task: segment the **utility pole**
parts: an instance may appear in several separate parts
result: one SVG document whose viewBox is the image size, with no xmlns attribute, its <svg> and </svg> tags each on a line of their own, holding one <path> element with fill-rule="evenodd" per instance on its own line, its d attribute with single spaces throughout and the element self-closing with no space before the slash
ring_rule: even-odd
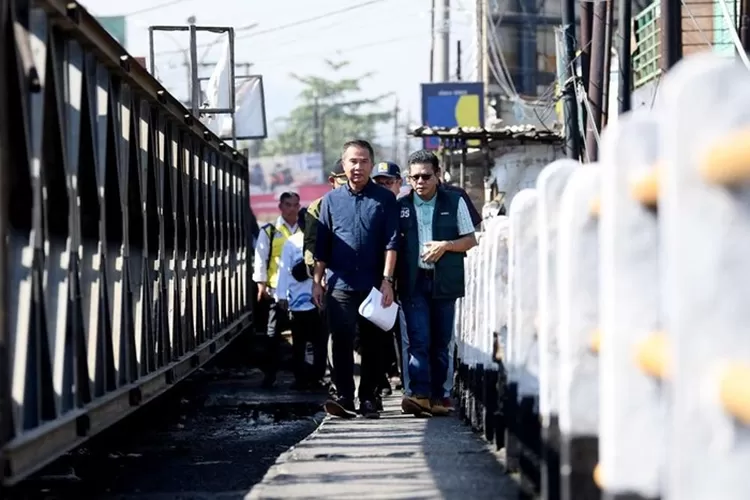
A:
<svg viewBox="0 0 750 500">
<path fill-rule="evenodd" d="M 325 157 L 323 156 L 322 137 L 322 126 L 319 97 L 315 96 L 313 103 L 313 147 L 315 151 L 320 153 L 322 162 L 325 168 L 328 168 L 325 164 Z"/>
<path fill-rule="evenodd" d="M 435 76 L 436 81 L 443 82 L 448 82 L 450 79 L 449 71 L 450 51 L 450 0 L 437 0 L 436 2 L 439 6 L 435 13 L 436 26 L 438 35 L 435 46 L 435 63 L 436 67 Z"/>
<path fill-rule="evenodd" d="M 631 51 L 632 17 L 632 0 L 620 0 L 620 7 L 618 13 L 618 32 L 621 38 L 620 39 L 618 55 L 619 73 L 619 85 L 618 89 L 619 109 L 620 114 L 631 111 L 632 66 Z"/>
<path fill-rule="evenodd" d="M 393 140 L 391 157 L 394 162 L 399 162 L 399 157 L 400 133 L 399 115 L 400 111 L 398 98 L 396 99 L 393 113 L 394 113 L 393 126 Z"/>
<path fill-rule="evenodd" d="M 431 0 L 430 21 L 430 49 L 429 72 L 429 80 L 431 83 L 434 82 L 435 65 L 435 53 L 436 39 L 435 35 L 436 25 L 436 0 Z"/>
<path fill-rule="evenodd" d="M 593 16 L 591 62 L 589 77 L 590 79 L 587 91 L 587 97 L 590 104 L 590 110 L 586 125 L 586 155 L 592 163 L 598 159 L 598 145 L 597 141 L 601 130 L 603 98 L 603 84 L 605 68 L 606 51 L 606 44 L 605 40 L 606 30 L 607 1 L 595 3 Z"/>
<path fill-rule="evenodd" d="M 670 0 L 660 0 L 661 18 L 661 34 L 662 38 L 661 43 L 662 50 L 661 65 L 662 74 L 666 73 L 673 66 L 682 58 L 681 3 Z"/>
<path fill-rule="evenodd" d="M 565 119 L 566 149 L 569 159 L 580 160 L 580 136 L 578 126 L 578 119 L 574 77 L 572 64 L 575 59 L 575 48 L 576 44 L 575 33 L 575 0 L 562 0 L 562 33 L 564 42 L 563 61 L 563 80 L 565 84 L 561 90 L 563 107 Z"/>
<path fill-rule="evenodd" d="M 581 50 L 580 59 L 582 84 L 584 89 L 588 89 L 590 80 L 591 49 L 593 16 L 593 3 L 588 0 L 580 0 L 579 4 L 580 10 L 580 42 Z M 587 111 L 585 107 L 580 108 L 581 120 L 584 124 L 588 123 Z"/>
<path fill-rule="evenodd" d="M 604 70 L 602 86 L 603 91 L 602 106 L 602 114 L 600 130 L 606 127 L 609 119 L 610 99 L 610 84 L 611 68 L 614 19 L 615 0 L 607 0 L 605 31 L 605 49 Z"/>
<path fill-rule="evenodd" d="M 462 64 L 461 60 L 462 54 L 461 42 L 459 39 L 457 42 L 456 69 L 456 81 L 462 81 Z"/>
<path fill-rule="evenodd" d="M 739 34 L 742 45 L 745 52 L 750 52 L 750 0 L 742 0 L 740 7 L 740 25 Z"/>
</svg>

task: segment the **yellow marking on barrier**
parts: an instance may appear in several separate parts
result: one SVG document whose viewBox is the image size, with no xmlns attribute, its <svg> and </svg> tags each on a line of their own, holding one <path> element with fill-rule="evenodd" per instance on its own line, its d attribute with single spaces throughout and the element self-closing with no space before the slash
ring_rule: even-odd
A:
<svg viewBox="0 0 750 500">
<path fill-rule="evenodd" d="M 632 179 L 630 187 L 631 196 L 636 200 L 646 206 L 653 207 L 657 206 L 658 202 L 659 181 L 660 169 L 656 167 L 647 172 Z"/>
<path fill-rule="evenodd" d="M 669 368 L 668 340 L 666 334 L 659 332 L 652 334 L 636 346 L 636 362 L 643 372 L 656 378 L 664 379 L 668 376 Z"/>
<path fill-rule="evenodd" d="M 594 217 L 598 217 L 600 215 L 601 205 L 601 201 L 599 197 L 598 197 L 590 201 L 591 202 L 589 208 L 590 215 Z"/>
<path fill-rule="evenodd" d="M 598 329 L 593 332 L 590 345 L 590 350 L 597 354 L 600 352 L 601 342 L 601 331 Z"/>
<path fill-rule="evenodd" d="M 706 152 L 699 166 L 699 171 L 706 182 L 724 185 L 735 185 L 743 182 L 750 181 L 750 127 L 732 132 L 713 143 Z"/>
<path fill-rule="evenodd" d="M 722 371 L 720 382 L 719 391 L 720 399 L 725 410 L 739 421 L 746 425 L 750 426 L 750 364 L 742 362 L 735 362 L 725 367 Z"/>
<path fill-rule="evenodd" d="M 603 489 L 603 480 L 601 468 L 600 464 L 597 464 L 594 469 L 593 472 L 593 478 L 596 485 L 601 489 Z"/>
</svg>

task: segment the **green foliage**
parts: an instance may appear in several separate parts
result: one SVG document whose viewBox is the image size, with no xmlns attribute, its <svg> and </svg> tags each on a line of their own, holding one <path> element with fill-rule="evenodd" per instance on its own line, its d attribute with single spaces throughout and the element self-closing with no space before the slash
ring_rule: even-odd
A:
<svg viewBox="0 0 750 500">
<path fill-rule="evenodd" d="M 299 95 L 299 105 L 293 109 L 288 116 L 278 120 L 277 125 L 281 131 L 276 137 L 267 139 L 261 144 L 260 156 L 299 154 L 320 150 L 323 154 L 326 168 L 334 163 L 339 154 L 342 144 L 349 140 L 357 138 L 370 141 L 377 150 L 378 146 L 375 142 L 377 125 L 393 120 L 393 113 L 380 111 L 378 107 L 391 93 L 369 98 L 359 98 L 361 81 L 372 76 L 371 72 L 354 78 L 342 76 L 349 64 L 347 61 L 337 62 L 326 60 L 328 78 L 310 75 L 306 76 L 291 74 L 291 77 L 304 85 Z"/>
</svg>

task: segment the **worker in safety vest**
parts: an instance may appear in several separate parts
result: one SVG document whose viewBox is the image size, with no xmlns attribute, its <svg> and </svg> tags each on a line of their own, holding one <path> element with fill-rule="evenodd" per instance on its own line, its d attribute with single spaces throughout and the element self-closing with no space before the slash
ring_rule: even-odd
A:
<svg viewBox="0 0 750 500">
<path fill-rule="evenodd" d="M 318 219 L 322 197 L 313 201 L 308 207 L 305 222 L 303 251 L 305 264 L 307 265 L 310 277 L 312 277 L 312 270 L 315 264 L 313 255 L 317 233 Z M 329 174 L 328 181 L 332 189 L 335 189 L 346 184 L 347 180 L 340 158 L 338 159 L 333 168 Z"/>
<path fill-rule="evenodd" d="M 254 254 L 253 273 L 253 280 L 257 286 L 257 298 L 259 307 L 268 309 L 267 334 L 267 349 L 264 370 L 265 374 L 263 386 L 269 388 L 275 384 L 280 358 L 281 333 L 288 328 L 288 313 L 277 305 L 278 298 L 276 294 L 281 256 L 283 247 L 288 238 L 299 231 L 297 221 L 300 208 L 300 198 L 297 193 L 285 192 L 280 195 L 279 202 L 280 215 L 275 222 L 264 225 L 259 232 Z"/>
</svg>

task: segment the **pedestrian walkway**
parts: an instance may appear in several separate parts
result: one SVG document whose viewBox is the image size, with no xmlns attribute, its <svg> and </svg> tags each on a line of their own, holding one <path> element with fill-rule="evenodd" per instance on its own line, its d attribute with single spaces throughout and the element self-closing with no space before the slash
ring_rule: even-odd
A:
<svg viewBox="0 0 750 500">
<path fill-rule="evenodd" d="M 261 482 L 247 495 L 245 499 L 299 499 L 304 498 L 375 499 L 481 499 L 508 500 L 517 498 L 516 487 L 510 478 L 503 474 L 502 465 L 486 444 L 456 417 L 423 419 L 402 415 L 400 409 L 400 397 L 392 396 L 384 401 L 385 409 L 380 420 L 347 420 L 327 418 L 313 434 L 279 457 Z"/>
</svg>

